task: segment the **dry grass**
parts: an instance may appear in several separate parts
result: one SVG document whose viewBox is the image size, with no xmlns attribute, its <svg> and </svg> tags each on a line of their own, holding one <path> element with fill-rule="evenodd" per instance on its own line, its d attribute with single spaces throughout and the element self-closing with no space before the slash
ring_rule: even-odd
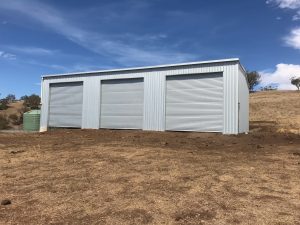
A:
<svg viewBox="0 0 300 225">
<path fill-rule="evenodd" d="M 300 134 L 300 91 L 269 91 L 267 92 L 262 92 L 252 93 L 250 96 L 250 120 L 252 124 L 260 126 L 269 125 L 273 125 L 277 131 L 282 132 L 290 132 Z"/>
<path fill-rule="evenodd" d="M 1 146 L 0 157 L 0 197 L 12 200 L 12 204 L 8 206 L 0 206 L 0 224 L 34 224 L 79 224 L 283 224 L 296 224 L 300 219 L 300 143 L 299 136 L 267 133 L 236 136 L 226 136 L 211 134 L 183 133 L 176 132 L 170 133 L 127 131 L 100 131 L 61 130 L 40 134 L 16 134 L 0 133 Z"/>
<path fill-rule="evenodd" d="M 0 224 L 152 224 L 268 224 L 272 225 L 287 224 L 300 224 L 300 136 L 295 134 L 272 132 L 280 126 L 287 126 L 283 116 L 285 112 L 294 113 L 288 116 L 294 117 L 298 109 L 292 109 L 291 104 L 276 107 L 273 99 L 268 101 L 262 92 L 251 96 L 251 110 L 252 130 L 249 135 L 229 136 L 214 134 L 179 132 L 158 132 L 91 130 L 56 130 L 44 133 L 0 133 L 0 199 L 11 199 L 12 205 L 0 206 Z M 255 107 L 265 114 L 267 108 L 283 112 L 272 112 L 273 118 L 252 111 Z M 268 97 L 276 93 L 266 93 Z M 265 125 L 262 129 L 259 125 Z"/>
<path fill-rule="evenodd" d="M 4 110 L 0 110 L 0 115 L 2 115 L 6 117 L 9 123 L 9 128 L 14 130 L 21 129 L 22 126 L 20 125 L 16 125 L 12 122 L 14 121 L 8 118 L 12 115 L 16 115 L 19 119 L 24 110 L 23 101 L 18 101 L 16 102 L 10 103 L 8 109 Z"/>
</svg>

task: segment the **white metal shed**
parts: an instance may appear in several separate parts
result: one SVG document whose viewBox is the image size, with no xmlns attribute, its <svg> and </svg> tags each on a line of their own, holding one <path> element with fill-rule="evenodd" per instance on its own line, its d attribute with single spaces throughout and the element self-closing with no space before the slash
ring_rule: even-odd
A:
<svg viewBox="0 0 300 225">
<path fill-rule="evenodd" d="M 230 59 L 144 67 L 62 74 L 42 76 L 42 95 L 41 124 L 40 131 L 45 131 L 50 127 L 73 127 L 87 129 L 109 128 L 114 129 L 137 129 L 159 131 L 169 130 L 174 131 L 219 132 L 226 134 L 248 133 L 249 128 L 249 91 L 245 71 L 238 58 Z"/>
</svg>

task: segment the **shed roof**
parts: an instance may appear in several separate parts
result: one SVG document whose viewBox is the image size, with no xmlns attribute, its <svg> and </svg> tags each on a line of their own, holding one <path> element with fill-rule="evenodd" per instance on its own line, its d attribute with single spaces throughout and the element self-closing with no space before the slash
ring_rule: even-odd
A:
<svg viewBox="0 0 300 225">
<path fill-rule="evenodd" d="M 244 67 L 240 64 L 240 62 L 239 58 L 231 58 L 229 59 L 214 60 L 206 61 L 200 61 L 184 63 L 173 64 L 169 64 L 152 66 L 138 67 L 128 68 L 114 69 L 104 70 L 94 71 L 80 72 L 64 73 L 58 74 L 46 75 L 42 76 L 42 79 L 52 78 L 64 76 L 84 75 L 91 74 L 99 74 L 104 73 L 121 72 L 132 71 L 147 70 L 156 69 L 172 67 L 176 67 L 192 65 L 211 64 L 217 63 L 221 63 L 238 62 L 241 66 L 244 71 L 245 71 Z"/>
</svg>

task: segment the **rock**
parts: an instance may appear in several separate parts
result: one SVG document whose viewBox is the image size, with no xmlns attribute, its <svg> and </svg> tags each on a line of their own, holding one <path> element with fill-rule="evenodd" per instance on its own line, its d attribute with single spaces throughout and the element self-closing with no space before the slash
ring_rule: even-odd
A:
<svg viewBox="0 0 300 225">
<path fill-rule="evenodd" d="M 232 176 L 228 175 L 221 175 L 220 177 L 219 175 L 219 180 L 224 182 L 233 180 L 234 178 Z"/>
<path fill-rule="evenodd" d="M 264 148 L 264 146 L 258 144 L 256 147 L 258 149 Z"/>
<path fill-rule="evenodd" d="M 23 150 L 17 150 L 15 151 L 13 150 L 8 153 L 12 154 L 16 154 L 26 152 Z"/>
<path fill-rule="evenodd" d="M 10 205 L 11 204 L 11 200 L 7 199 L 5 199 L 1 201 L 1 205 Z"/>
</svg>

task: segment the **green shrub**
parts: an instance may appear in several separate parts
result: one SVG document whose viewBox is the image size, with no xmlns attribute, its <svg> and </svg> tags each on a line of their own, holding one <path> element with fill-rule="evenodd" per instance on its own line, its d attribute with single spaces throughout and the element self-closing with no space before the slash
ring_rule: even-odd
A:
<svg viewBox="0 0 300 225">
<path fill-rule="evenodd" d="M 0 110 L 5 110 L 9 107 L 8 106 L 9 103 L 7 99 L 1 99 L 0 102 Z"/>
</svg>

